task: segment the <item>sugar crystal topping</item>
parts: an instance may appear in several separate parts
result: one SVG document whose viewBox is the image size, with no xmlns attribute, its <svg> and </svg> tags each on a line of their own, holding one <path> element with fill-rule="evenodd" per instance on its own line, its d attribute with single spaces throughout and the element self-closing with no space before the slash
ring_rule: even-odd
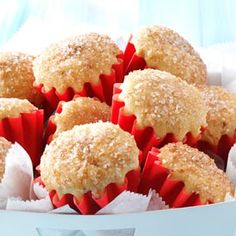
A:
<svg viewBox="0 0 236 236">
<path fill-rule="evenodd" d="M 76 125 L 84 124 L 89 123 L 94 123 L 100 121 L 109 121 L 110 119 L 111 112 L 111 108 L 106 104 L 92 98 L 84 97 L 78 97 L 76 99 L 62 104 L 62 112 L 60 113 L 56 113 L 54 118 L 53 121 L 56 125 L 57 126 L 56 131 L 54 135 L 55 138 L 60 132 L 68 130 L 72 128 Z"/>
<path fill-rule="evenodd" d="M 95 33 L 90 33 L 88 34 L 80 35 L 68 38 L 52 44 L 43 52 L 38 56 L 34 62 L 34 71 L 36 79 L 36 85 L 43 84 L 46 91 L 55 88 L 57 92 L 61 94 L 65 92 L 66 89 L 70 87 L 79 92 L 87 81 L 88 82 L 94 84 L 99 83 L 99 74 L 111 74 L 111 66 L 118 63 L 117 55 L 121 53 L 118 47 L 108 36 Z"/>
<path fill-rule="evenodd" d="M 207 118 L 208 128 L 203 134 L 202 139 L 207 141 L 214 145 L 217 145 L 221 137 L 225 135 L 233 136 L 235 132 L 236 126 L 236 94 L 230 92 L 223 88 L 219 86 L 207 86 L 199 88 L 206 104 L 208 109 Z"/>
<path fill-rule="evenodd" d="M 137 54 L 143 57 L 147 63 L 148 67 L 154 68 L 165 71 L 169 72 L 183 79 L 191 84 L 206 84 L 207 76 L 206 67 L 199 55 L 187 41 L 177 33 L 169 28 L 155 25 L 148 27 L 142 29 L 136 34 L 132 40 L 135 46 Z"/>
<path fill-rule="evenodd" d="M 37 91 L 33 88 L 34 78 L 32 67 L 32 63 L 34 59 L 34 57 L 30 55 L 24 53 L 16 52 L 0 52 L 0 97 L 13 98 L 27 99 L 34 102 L 38 97 Z"/>
<path fill-rule="evenodd" d="M 48 190 L 56 190 L 60 197 L 64 194 L 69 193 L 75 196 L 79 199 L 90 190 L 95 197 L 100 197 L 107 185 L 111 183 L 115 183 L 120 184 L 124 183 L 125 175 L 130 171 L 139 167 L 138 156 L 139 152 L 133 137 L 128 133 L 124 131 L 118 126 L 108 122 L 99 122 L 95 123 L 75 126 L 72 130 L 61 132 L 46 148 L 42 157 L 40 166 L 42 179 Z"/>
<path fill-rule="evenodd" d="M 185 186 L 185 191 L 188 193 L 194 192 L 199 194 L 201 199 L 203 203 L 207 201 L 215 202 L 219 202 L 224 201 L 226 193 L 230 193 L 233 194 L 234 188 L 230 181 L 226 175 L 222 170 L 218 169 L 213 160 L 207 155 L 201 152 L 196 149 L 184 144 L 180 143 L 172 144 L 167 145 L 160 149 L 160 153 L 158 156 L 161 161 L 162 165 L 169 169 L 171 178 L 180 180 L 184 182 Z"/>
<path fill-rule="evenodd" d="M 8 98 L 0 98 L 0 119 L 17 117 L 22 113 L 30 113 L 34 111 L 39 110 L 27 100 L 26 99 Z"/>
<path fill-rule="evenodd" d="M 139 128 L 152 127 L 158 137 L 163 137 L 169 133 L 173 133 L 180 142 L 189 131 L 195 136 L 199 135 L 201 126 L 206 126 L 206 113 L 207 111 L 203 100 L 198 90 L 193 86 L 169 73 L 152 69 L 146 69 L 141 71 L 135 71 L 126 76 L 124 82 L 121 87 L 122 89 L 119 99 L 125 103 L 124 112 L 128 114 L 134 114 L 136 117 L 136 124 Z"/>
</svg>

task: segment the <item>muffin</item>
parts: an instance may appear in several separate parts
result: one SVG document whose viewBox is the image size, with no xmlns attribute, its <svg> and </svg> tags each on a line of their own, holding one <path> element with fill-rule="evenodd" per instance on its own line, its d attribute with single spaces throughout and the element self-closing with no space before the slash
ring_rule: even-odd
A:
<svg viewBox="0 0 236 236">
<path fill-rule="evenodd" d="M 124 54 L 125 58 L 126 73 L 138 69 L 144 69 L 145 67 L 157 69 L 168 72 L 176 76 L 181 78 L 187 82 L 191 84 L 206 84 L 207 78 L 207 74 L 206 67 L 199 55 L 193 48 L 184 38 L 174 31 L 166 27 L 154 25 L 141 29 L 139 32 L 133 36 L 128 44 Z"/>
<path fill-rule="evenodd" d="M 9 149 L 11 148 L 11 143 L 6 140 L 5 138 L 1 137 L 0 138 L 0 184 L 2 180 L 5 172 L 5 159 Z"/>
<path fill-rule="evenodd" d="M 32 67 L 33 67 L 32 63 L 34 59 L 34 57 L 30 55 L 18 52 L 0 52 L 0 97 L 11 98 L 27 99 L 36 106 L 40 106 L 42 102 L 42 98 L 37 91 L 33 86 L 34 81 L 34 77 Z"/>
<path fill-rule="evenodd" d="M 75 94 L 82 96 L 95 97 L 109 104 L 111 103 L 113 84 L 116 82 L 122 82 L 123 78 L 123 55 L 118 47 L 108 36 L 95 33 L 89 33 L 68 38 L 52 44 L 35 59 L 33 68 L 35 76 L 35 85 L 40 92 L 44 95 L 54 110 L 60 100 L 67 101 L 71 100 Z"/>
<path fill-rule="evenodd" d="M 48 140 L 48 143 L 54 138 L 58 136 L 58 134 L 64 131 L 72 129 L 75 125 L 79 125 L 89 123 L 95 123 L 99 121 L 110 121 L 111 112 L 111 108 L 106 104 L 92 98 L 86 97 L 78 97 L 73 100 L 68 102 L 60 102 L 57 108 L 55 115 L 50 117 L 46 131 L 46 140 Z"/>
<path fill-rule="evenodd" d="M 236 95 L 230 92 L 219 86 L 201 86 L 200 91 L 203 98 L 207 106 L 208 111 L 207 116 L 207 120 L 208 128 L 203 134 L 201 139 L 198 143 L 198 148 L 203 151 L 207 152 L 208 151 L 220 156 L 226 163 L 227 161 L 228 153 L 230 149 L 236 141 L 236 136 L 235 132 L 236 126 Z"/>
<path fill-rule="evenodd" d="M 203 100 L 198 89 L 177 77 L 166 72 L 151 69 L 133 71 L 127 75 L 123 83 L 115 86 L 114 92 L 117 93 L 113 96 L 112 113 L 112 122 L 120 125 L 121 128 L 131 133 L 134 137 L 139 148 L 145 156 L 152 146 L 160 147 L 169 142 L 174 142 L 181 141 L 190 145 L 195 145 L 197 141 L 200 137 L 201 131 L 206 125 L 206 116 L 207 110 Z"/>
<path fill-rule="evenodd" d="M 139 191 L 146 194 L 150 188 L 155 189 L 165 202 L 171 207 L 181 207 L 199 205 L 222 202 L 225 200 L 226 194 L 231 194 L 233 197 L 234 187 L 226 175 L 222 170 L 218 169 L 213 160 L 207 155 L 185 144 L 179 143 L 170 143 L 160 149 L 161 150 L 154 149 L 148 153 L 148 156 L 142 173 L 140 187 Z"/>
<path fill-rule="evenodd" d="M 42 153 L 43 128 L 43 110 L 40 110 L 29 102 L 29 101 L 25 99 L 9 98 L 0 98 L 0 136 L 4 137 L 8 140 L 12 142 L 17 142 L 23 146 L 30 156 L 34 166 L 38 165 L 40 157 Z"/>
<path fill-rule="evenodd" d="M 64 204 L 69 204 L 83 214 L 92 214 L 107 204 L 123 191 L 126 190 L 137 191 L 137 186 L 139 182 L 139 161 L 138 159 L 139 151 L 133 138 L 130 134 L 122 130 L 118 126 L 108 122 L 94 123 L 74 126 L 73 129 L 60 133 L 46 148 L 42 156 L 40 165 L 41 175 L 41 179 L 49 192 L 54 206 L 58 207 Z"/>
</svg>

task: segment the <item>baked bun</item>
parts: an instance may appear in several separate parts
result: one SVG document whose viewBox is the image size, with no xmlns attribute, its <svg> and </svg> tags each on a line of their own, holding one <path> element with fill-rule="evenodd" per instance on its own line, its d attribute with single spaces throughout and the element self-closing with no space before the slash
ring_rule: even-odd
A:
<svg viewBox="0 0 236 236">
<path fill-rule="evenodd" d="M 47 92 L 54 88 L 58 94 L 63 94 L 68 88 L 72 88 L 76 92 L 80 92 L 82 89 L 85 83 L 98 84 L 100 74 L 111 74 L 111 69 L 113 64 L 118 63 L 117 55 L 121 52 L 117 45 L 107 36 L 94 33 L 89 33 L 68 38 L 52 44 L 37 57 L 34 62 L 34 72 L 36 79 L 35 86 L 43 85 L 45 91 Z"/>
<path fill-rule="evenodd" d="M 71 101 L 61 103 L 61 112 L 59 113 L 55 113 L 55 115 L 52 120 L 52 121 L 56 126 L 56 130 L 54 136 L 55 138 L 60 132 L 72 129 L 75 125 L 79 125 L 89 123 L 94 123 L 100 121 L 109 121 L 110 119 L 111 112 L 111 108 L 106 104 L 92 98 L 84 97 L 79 97 Z"/>
<path fill-rule="evenodd" d="M 223 135 L 234 136 L 236 128 L 236 94 L 230 92 L 223 88 L 219 86 L 205 86 L 200 88 L 201 93 L 204 100 L 207 106 L 208 111 L 207 116 L 207 122 L 208 126 L 207 130 L 203 133 L 202 140 L 206 141 L 214 145 L 217 145 L 220 139 Z"/>
<path fill-rule="evenodd" d="M 123 110 L 126 115 L 134 115 L 136 118 L 135 125 L 140 129 L 147 127 L 152 127 L 157 137 L 162 138 L 169 133 L 174 134 L 177 140 L 182 141 L 186 134 L 190 132 L 196 137 L 201 133 L 200 128 L 206 126 L 206 113 L 207 111 L 203 100 L 198 90 L 193 86 L 188 84 L 179 78 L 166 72 L 152 69 L 147 69 L 143 70 L 138 70 L 130 73 L 126 76 L 124 81 L 120 88 L 122 90 L 118 98 L 121 101 L 125 103 Z"/>
<path fill-rule="evenodd" d="M 136 50 L 136 54 L 144 59 L 148 67 L 157 69 L 169 72 L 174 75 L 179 77 L 191 84 L 206 84 L 207 78 L 207 74 L 206 67 L 199 55 L 187 41 L 181 36 L 170 28 L 154 25 L 142 29 L 131 39 L 134 45 Z"/>
<path fill-rule="evenodd" d="M 99 198 L 103 193 L 106 187 L 107 186 L 112 183 L 123 184 L 126 174 L 130 171 L 138 168 L 139 164 L 138 157 L 139 151 L 133 138 L 130 134 L 122 130 L 118 126 L 108 122 L 100 122 L 76 126 L 72 129 L 61 133 L 47 146 L 41 159 L 40 167 L 42 180 L 49 191 L 55 190 L 59 197 L 69 193 L 79 199 L 85 194 L 90 191 L 95 196 Z"/>
<path fill-rule="evenodd" d="M 11 98 L 27 99 L 31 102 L 36 105 L 40 105 L 42 99 L 36 90 L 33 88 L 34 78 L 33 69 L 32 71 L 34 57 L 30 55 L 24 53 L 16 52 L 0 52 L 0 97 Z"/>
<path fill-rule="evenodd" d="M 30 113 L 38 110 L 38 108 L 31 104 L 28 100 L 24 99 L 10 98 L 0 98 L 0 120 L 4 119 L 5 118 L 12 118 L 17 117 L 22 113 Z"/>
<path fill-rule="evenodd" d="M 188 193 L 194 192 L 199 194 L 200 198 L 203 203 L 208 202 L 216 203 L 224 201 L 226 194 L 229 193 L 233 195 L 235 189 L 226 175 L 222 170 L 218 169 L 213 160 L 207 155 L 201 152 L 196 149 L 184 144 L 180 143 L 173 143 L 167 145 L 160 149 L 160 153 L 158 157 L 162 165 L 168 169 L 170 174 L 170 178 L 179 180 L 184 183 L 184 190 Z"/>
</svg>

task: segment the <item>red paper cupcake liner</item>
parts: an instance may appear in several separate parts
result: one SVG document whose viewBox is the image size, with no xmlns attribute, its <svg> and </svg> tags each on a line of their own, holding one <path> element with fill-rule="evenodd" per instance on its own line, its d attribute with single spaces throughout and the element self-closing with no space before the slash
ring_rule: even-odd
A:
<svg viewBox="0 0 236 236">
<path fill-rule="evenodd" d="M 170 133 L 161 138 L 156 136 L 152 127 L 148 127 L 141 129 L 136 127 L 136 117 L 133 115 L 128 115 L 124 113 L 124 109 L 125 104 L 123 101 L 119 101 L 118 97 L 121 92 L 120 83 L 115 83 L 113 91 L 114 92 L 112 104 L 112 110 L 111 119 L 112 123 L 117 124 L 124 130 L 132 134 L 133 135 L 138 147 L 142 152 L 143 157 L 142 158 L 142 163 L 144 163 L 146 156 L 148 152 L 153 146 L 159 148 L 163 146 L 168 143 L 172 143 L 178 141 L 174 135 Z M 201 137 L 200 133 L 196 138 L 189 131 L 185 136 L 182 142 L 187 144 L 190 146 L 194 146 Z M 202 132 L 204 129 L 202 127 Z"/>
<path fill-rule="evenodd" d="M 46 144 L 49 144 L 52 140 L 53 136 L 56 131 L 57 127 L 53 120 L 54 120 L 55 114 L 51 116 L 50 116 L 48 120 L 47 125 L 45 132 L 44 140 Z M 60 114 L 62 112 L 62 108 L 63 104 L 64 101 L 60 101 L 58 104 L 57 109 L 56 107 L 55 113 Z"/>
<path fill-rule="evenodd" d="M 236 131 L 233 136 L 223 135 L 220 139 L 217 145 L 213 145 L 206 141 L 200 140 L 198 141 L 196 146 L 199 150 L 204 152 L 206 153 L 210 151 L 211 152 L 221 157 L 225 164 L 227 163 L 228 155 L 229 152 L 231 148 L 236 142 Z"/>
<path fill-rule="evenodd" d="M 134 45 L 135 44 L 131 43 L 132 36 L 131 36 L 127 44 L 126 48 L 124 52 L 124 62 L 125 74 L 127 74 L 132 71 L 136 70 L 141 69 L 141 70 L 147 67 L 147 66 L 146 62 L 144 58 L 136 54 L 136 50 Z"/>
<path fill-rule="evenodd" d="M 116 64 L 112 64 L 112 73 L 109 75 L 100 74 L 100 79 L 98 84 L 85 83 L 81 91 L 77 92 L 72 89 L 73 88 L 68 88 L 63 94 L 59 94 L 54 88 L 47 92 L 45 90 L 43 84 L 36 86 L 36 89 L 44 96 L 48 103 L 49 108 L 51 111 L 55 110 L 60 100 L 61 101 L 68 101 L 72 100 L 75 95 L 86 97 L 97 97 L 100 101 L 105 102 L 109 105 L 111 105 L 112 97 L 113 84 L 119 82 L 123 82 L 124 74 L 124 63 L 123 54 L 119 54 L 117 57 L 120 63 Z"/>
<path fill-rule="evenodd" d="M 159 150 L 156 148 L 152 148 L 149 152 L 146 161 L 141 175 L 141 179 L 138 192 L 144 194 L 148 194 L 149 190 L 151 189 L 155 190 L 170 207 L 174 208 L 192 206 L 203 205 L 211 203 L 209 202 L 205 203 L 201 202 L 199 194 L 194 192 L 190 193 L 186 193 L 185 189 L 185 184 L 181 181 L 176 179 L 172 179 L 170 176 L 169 170 L 163 166 L 158 158 Z"/>
<path fill-rule="evenodd" d="M 44 114 L 44 110 L 38 110 L 31 113 L 22 113 L 19 117 L 13 118 L 5 118 L 0 121 L 0 136 L 1 136 L 12 142 L 16 142 L 20 144 L 27 152 L 32 160 L 33 166 L 37 166 L 39 164 L 41 155 L 43 150 L 43 130 Z"/>
<path fill-rule="evenodd" d="M 99 210 L 105 206 L 110 202 L 122 192 L 126 190 L 128 191 L 137 192 L 138 187 L 140 179 L 140 169 L 138 168 L 137 170 L 133 170 L 127 173 L 124 184 L 122 185 L 115 184 L 113 183 L 108 185 L 105 189 L 103 194 L 100 198 L 96 198 L 92 196 L 91 192 L 86 192 L 81 199 L 77 199 L 77 198 L 70 194 L 66 194 L 59 198 L 56 192 L 57 191 L 51 191 L 49 194 L 54 207 L 58 208 L 67 204 L 71 206 L 74 209 L 78 211 L 82 214 L 94 214 Z"/>
</svg>

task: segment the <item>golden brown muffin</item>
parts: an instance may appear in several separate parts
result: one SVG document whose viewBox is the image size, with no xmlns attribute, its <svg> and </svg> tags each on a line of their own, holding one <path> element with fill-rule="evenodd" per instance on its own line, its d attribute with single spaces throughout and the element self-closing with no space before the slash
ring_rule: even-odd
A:
<svg viewBox="0 0 236 236">
<path fill-rule="evenodd" d="M 36 85 L 43 84 L 46 91 L 48 91 L 55 87 L 57 92 L 61 94 L 65 92 L 67 88 L 72 87 L 76 92 L 80 92 L 86 82 L 90 82 L 96 85 L 99 81 L 99 74 L 110 74 L 112 65 L 118 62 L 117 56 L 120 52 L 120 50 L 116 44 L 107 36 L 93 33 L 75 36 L 55 43 L 50 46 L 38 56 L 34 62 L 34 72 L 36 79 Z"/>
<path fill-rule="evenodd" d="M 234 188 L 230 181 L 226 175 L 222 170 L 218 169 L 213 160 L 207 155 L 201 152 L 196 149 L 184 144 L 180 143 L 173 143 L 167 145 L 160 149 L 160 153 L 158 156 L 161 161 L 162 165 L 167 168 L 170 172 L 170 177 L 184 182 L 185 186 L 185 191 L 188 193 L 194 192 L 199 194 L 202 202 L 204 203 L 208 201 L 215 203 L 224 201 L 225 197 L 227 193 L 234 194 Z"/>
<path fill-rule="evenodd" d="M 146 60 L 147 66 L 153 68 L 169 72 L 174 75 L 179 77 L 191 84 L 206 84 L 207 74 L 206 67 L 199 55 L 187 41 L 177 33 L 170 29 L 166 27 L 158 26 L 154 25 L 154 26 L 147 27 L 142 29 L 136 34 L 132 40 L 135 46 L 137 55 L 141 56 Z"/>
<path fill-rule="evenodd" d="M 217 145 L 220 139 L 224 135 L 233 136 L 235 132 L 236 126 L 236 94 L 230 92 L 219 86 L 205 86 L 200 88 L 201 93 L 203 98 L 204 99 L 208 109 L 207 118 L 208 128 L 203 134 L 202 139 L 214 145 Z"/>
<path fill-rule="evenodd" d="M 27 100 L 26 99 L 8 98 L 0 98 L 0 120 L 6 118 L 10 118 L 17 117 L 22 113 L 30 113 L 34 111 L 39 110 Z"/>
<path fill-rule="evenodd" d="M 40 97 L 36 90 L 33 88 L 34 78 L 32 67 L 33 67 L 32 63 L 34 59 L 34 57 L 30 55 L 18 52 L 0 52 L 0 97 L 13 98 L 27 99 L 31 102 L 35 103 L 39 103 Z"/>
<path fill-rule="evenodd" d="M 133 138 L 130 134 L 124 131 L 118 126 L 108 122 L 100 122 L 96 123 L 75 126 L 73 129 L 61 133 L 47 146 L 41 160 L 40 168 L 42 180 L 49 191 L 56 190 L 57 194 L 61 196 L 68 193 L 72 194 L 79 199 L 90 190 L 94 196 L 99 197 L 103 192 L 106 186 L 112 183 L 122 184 L 124 181 L 125 175 L 130 171 L 138 168 L 139 164 L 138 159 L 139 151 Z"/>
<path fill-rule="evenodd" d="M 12 144 L 5 139 L 6 138 L 0 137 L 0 184 L 3 177 L 5 170 L 5 159 L 9 149 L 10 149 L 11 145 Z"/>
<path fill-rule="evenodd" d="M 79 97 L 69 102 L 66 102 L 62 104 L 62 112 L 60 113 L 56 113 L 54 119 L 53 117 L 53 121 L 56 125 L 56 131 L 54 135 L 55 138 L 60 132 L 72 129 L 75 125 L 79 125 L 89 123 L 94 123 L 100 121 L 109 121 L 110 119 L 111 112 L 111 108 L 106 104 L 92 98 L 84 97 Z"/>
<path fill-rule="evenodd" d="M 136 126 L 139 128 L 152 127 L 158 137 L 162 138 L 169 133 L 173 133 L 180 142 L 189 131 L 196 137 L 200 132 L 200 128 L 206 126 L 206 115 L 207 111 L 203 100 L 198 90 L 193 86 L 188 84 L 179 78 L 166 72 L 152 69 L 146 69 L 144 70 L 140 70 L 129 73 L 125 78 L 124 82 L 121 86 L 122 91 L 118 99 L 125 102 L 124 112 L 128 114 L 134 114 L 136 117 Z"/>
</svg>

